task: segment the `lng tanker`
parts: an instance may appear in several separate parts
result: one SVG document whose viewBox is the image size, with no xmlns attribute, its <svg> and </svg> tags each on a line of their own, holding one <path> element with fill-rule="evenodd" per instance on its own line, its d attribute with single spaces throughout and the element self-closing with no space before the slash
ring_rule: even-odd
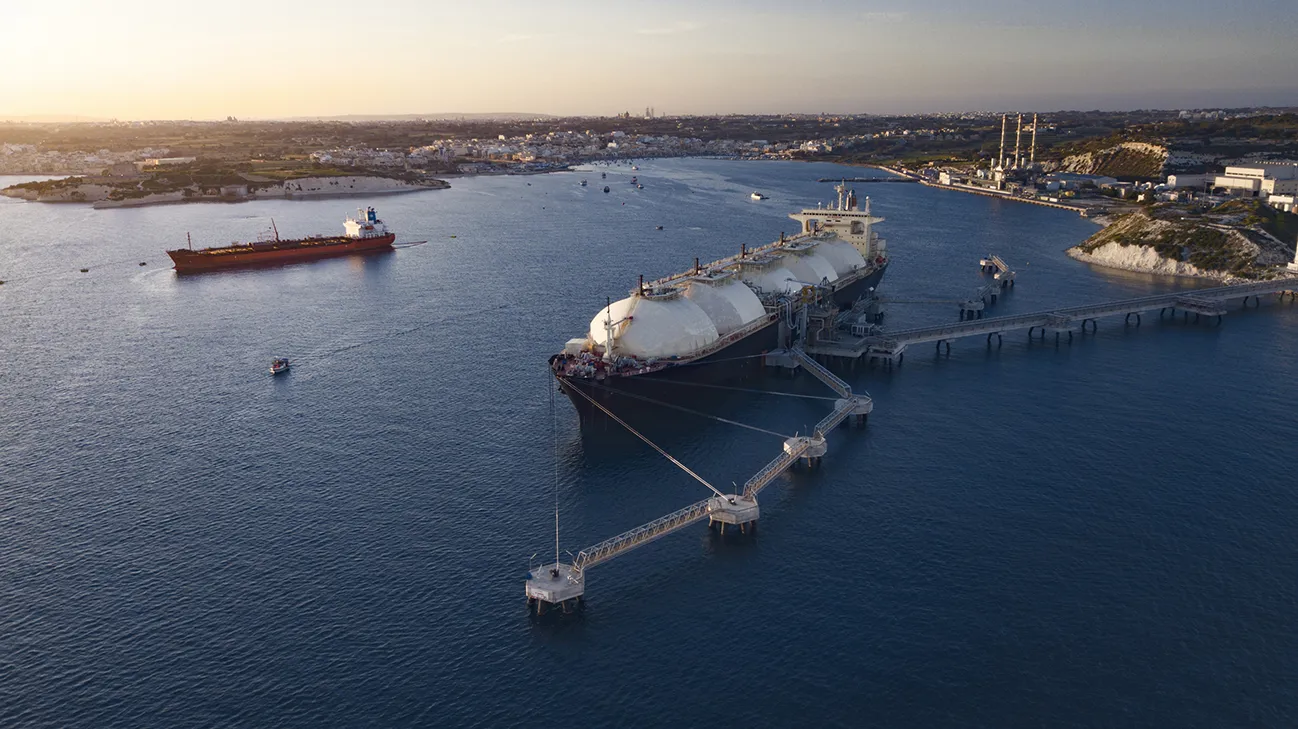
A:
<svg viewBox="0 0 1298 729">
<path fill-rule="evenodd" d="M 195 250 L 191 248 L 166 251 L 174 262 L 177 273 L 193 273 L 225 268 L 264 264 L 278 264 L 359 253 L 365 253 L 391 248 L 396 237 L 378 217 L 375 208 L 359 209 L 358 216 L 344 220 L 344 234 L 340 236 L 316 236 L 298 239 L 280 239 L 272 221 L 273 237 L 253 243 L 236 243 L 232 245 Z"/>
<path fill-rule="evenodd" d="M 871 214 L 868 197 L 859 208 L 855 192 L 839 184 L 837 202 L 788 215 L 800 224 L 800 233 L 756 248 L 741 247 L 740 254 L 701 265 L 697 261 L 693 269 L 636 286 L 627 298 L 609 303 L 592 318 L 586 335 L 568 340 L 562 352 L 549 358 L 553 374 L 580 408 L 585 402 L 569 388 L 578 387 L 591 396 L 622 390 L 639 390 L 638 384 L 650 379 L 678 377 L 716 379 L 721 372 L 731 377 L 760 363 L 762 353 L 789 346 L 800 327 L 806 334 L 805 311 L 813 305 L 823 321 L 835 322 L 835 313 L 850 309 L 878 285 L 889 263 L 885 242 L 872 228 L 884 219 Z"/>
</svg>

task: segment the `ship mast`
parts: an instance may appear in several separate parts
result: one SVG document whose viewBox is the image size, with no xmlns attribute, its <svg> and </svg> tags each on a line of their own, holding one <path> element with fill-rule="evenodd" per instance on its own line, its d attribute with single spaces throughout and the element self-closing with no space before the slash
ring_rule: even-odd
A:
<svg viewBox="0 0 1298 729">
<path fill-rule="evenodd" d="M 273 219 L 271 217 L 272 228 L 274 233 L 275 239 L 278 243 L 279 239 L 277 228 Z"/>
<path fill-rule="evenodd" d="M 192 238 L 189 232 L 187 232 L 187 238 L 188 246 L 189 250 L 193 251 L 192 244 Z"/>
</svg>

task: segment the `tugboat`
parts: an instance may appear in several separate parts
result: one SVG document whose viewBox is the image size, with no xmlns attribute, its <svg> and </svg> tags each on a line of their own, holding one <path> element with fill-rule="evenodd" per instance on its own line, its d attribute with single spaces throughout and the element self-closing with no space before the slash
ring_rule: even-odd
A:
<svg viewBox="0 0 1298 729">
<path fill-rule="evenodd" d="M 290 368 L 290 361 L 286 358 L 274 358 L 272 361 L 269 372 L 273 375 L 278 375 L 288 371 Z"/>
</svg>

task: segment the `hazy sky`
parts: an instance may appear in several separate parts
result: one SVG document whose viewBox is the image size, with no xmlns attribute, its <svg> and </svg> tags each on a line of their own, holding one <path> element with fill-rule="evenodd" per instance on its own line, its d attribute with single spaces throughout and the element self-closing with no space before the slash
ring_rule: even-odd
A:
<svg viewBox="0 0 1298 729">
<path fill-rule="evenodd" d="M 665 113 L 951 111 L 969 109 L 1105 109 L 1298 104 L 1298 14 L 1292 0 L 1089 0 L 1083 3 L 1006 0 L 920 0 L 888 2 L 832 0 L 664 0 L 653 2 L 378 0 L 367 2 L 328 0 L 116 0 L 0 1 L 5 30 L 0 46 L 0 118 L 52 114 L 140 119 L 511 111 L 562 114 L 610 114 L 652 106 Z"/>
</svg>

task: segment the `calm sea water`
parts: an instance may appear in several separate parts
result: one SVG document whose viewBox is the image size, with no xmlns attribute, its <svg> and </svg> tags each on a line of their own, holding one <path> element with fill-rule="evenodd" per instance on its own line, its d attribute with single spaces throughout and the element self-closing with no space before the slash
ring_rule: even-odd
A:
<svg viewBox="0 0 1298 729">
<path fill-rule="evenodd" d="M 850 374 L 877 402 L 868 429 L 836 431 L 820 471 L 793 473 L 764 492 L 762 529 L 756 539 L 720 540 L 700 525 L 590 571 L 585 619 L 555 626 L 529 623 L 521 590 L 530 555 L 553 550 L 553 503 L 558 492 L 564 550 L 576 550 L 707 495 L 700 485 L 613 425 L 582 429 L 563 397 L 553 410 L 544 359 L 643 274 L 656 277 L 796 229 L 783 215 L 833 193 L 816 178 L 864 173 L 830 165 L 690 160 L 567 174 L 455 180 L 453 189 L 389 197 L 106 210 L 0 201 L 0 515 L 0 727 L 333 727 L 575 725 L 587 726 L 1172 727 L 1293 726 L 1298 720 L 1298 497 L 1295 492 L 1298 307 L 1275 303 L 1229 314 L 1221 327 L 1146 320 L 1138 330 L 1112 320 L 1070 345 L 957 341 L 949 359 L 916 347 L 899 369 Z M 996 251 L 1020 270 L 1020 284 L 993 312 L 1010 313 L 1165 290 L 1188 283 L 1091 269 L 1062 254 L 1097 228 L 1069 213 L 902 184 L 866 185 L 895 259 L 882 288 L 898 298 L 958 298 L 978 285 L 977 258 Z M 162 252 L 192 235 L 199 246 L 255 237 L 272 216 L 282 234 L 332 233 L 356 205 L 374 204 L 404 239 L 430 241 L 386 255 L 177 279 Z M 778 438 L 640 405 L 623 414 L 715 484 L 741 483 L 779 449 Z M 696 407 L 782 433 L 804 430 L 827 412 L 826 401 L 734 394 L 698 395 Z M 895 305 L 891 327 L 956 320 L 951 306 Z M 754 382 L 755 386 L 826 395 L 813 380 Z M 292 374 L 272 379 L 265 368 L 276 354 L 293 358 Z"/>
</svg>

